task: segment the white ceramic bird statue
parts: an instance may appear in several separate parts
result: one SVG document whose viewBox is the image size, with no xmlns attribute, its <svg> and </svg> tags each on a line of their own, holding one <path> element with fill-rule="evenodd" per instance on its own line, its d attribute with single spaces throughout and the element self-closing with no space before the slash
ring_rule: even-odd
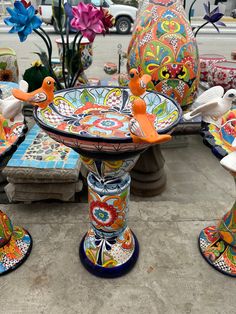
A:
<svg viewBox="0 0 236 314">
<path fill-rule="evenodd" d="M 193 110 L 183 115 L 183 119 L 187 121 L 195 118 L 200 115 L 202 116 L 202 121 L 213 124 L 220 128 L 221 126 L 221 118 L 227 111 L 231 109 L 233 100 L 236 100 L 236 89 L 229 89 L 224 95 L 224 89 L 220 86 L 215 86 L 206 91 L 198 97 L 196 101 L 197 107 Z"/>
<path fill-rule="evenodd" d="M 0 100 L 0 112 L 3 116 L 4 118 L 9 119 L 13 119 L 18 121 L 23 119 L 22 110 L 23 106 L 23 102 L 12 95 L 4 99 Z M 29 91 L 28 90 L 28 84 L 26 81 L 22 80 L 19 83 L 19 89 L 25 92 Z"/>
</svg>

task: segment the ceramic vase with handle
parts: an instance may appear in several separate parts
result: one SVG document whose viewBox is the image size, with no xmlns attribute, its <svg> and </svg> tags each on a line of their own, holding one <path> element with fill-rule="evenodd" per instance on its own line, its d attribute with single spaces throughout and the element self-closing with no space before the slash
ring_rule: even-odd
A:
<svg viewBox="0 0 236 314">
<path fill-rule="evenodd" d="M 196 40 L 193 34 L 192 29 L 180 0 L 146 0 L 141 3 L 138 14 L 131 41 L 128 50 L 128 69 L 140 67 L 141 72 L 152 75 L 152 82 L 150 86 L 152 89 L 165 94 L 175 99 L 183 107 L 191 104 L 195 99 L 197 92 L 200 74 L 198 50 Z"/>
</svg>

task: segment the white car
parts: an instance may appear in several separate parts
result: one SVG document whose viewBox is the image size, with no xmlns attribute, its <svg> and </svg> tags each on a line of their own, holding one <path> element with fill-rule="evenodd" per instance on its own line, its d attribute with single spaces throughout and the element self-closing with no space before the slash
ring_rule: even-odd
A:
<svg viewBox="0 0 236 314">
<path fill-rule="evenodd" d="M 102 7 L 107 8 L 111 14 L 115 19 L 115 28 L 119 34 L 126 34 L 130 33 L 131 27 L 135 20 L 137 12 L 137 8 L 131 6 L 118 4 L 114 4 L 111 0 L 86 0 L 82 2 L 88 3 L 92 3 L 93 5 L 99 7 L 102 3 Z M 57 26 L 54 20 L 52 13 L 52 0 L 42 0 L 41 5 L 39 5 L 38 10 L 42 20 L 44 23 L 53 25 L 56 32 L 58 32 Z M 70 2 L 72 6 L 76 6 L 82 0 L 72 0 Z"/>
</svg>

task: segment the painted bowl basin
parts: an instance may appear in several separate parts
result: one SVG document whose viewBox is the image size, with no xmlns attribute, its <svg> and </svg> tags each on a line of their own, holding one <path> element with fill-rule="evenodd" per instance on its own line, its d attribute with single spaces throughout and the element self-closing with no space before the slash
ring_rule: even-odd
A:
<svg viewBox="0 0 236 314">
<path fill-rule="evenodd" d="M 138 154 L 147 148 L 150 145 L 146 143 L 138 144 L 133 142 L 129 130 L 129 123 L 131 116 L 131 107 L 134 96 L 130 94 L 129 89 L 118 87 L 105 86 L 101 87 L 92 87 L 74 88 L 57 92 L 53 102 L 45 109 L 36 108 L 34 112 L 34 116 L 39 126 L 47 132 L 56 141 L 61 142 L 87 157 L 94 158 L 116 160 L 122 158 L 127 158 Z M 153 114 L 154 124 L 158 133 L 163 133 L 170 132 L 179 122 L 181 115 L 181 110 L 177 103 L 171 99 L 155 92 L 148 92 L 142 97 L 146 100 L 148 114 Z"/>
<path fill-rule="evenodd" d="M 236 106 L 235 106 L 223 116 L 221 128 L 219 128 L 212 124 L 203 124 L 202 132 L 204 143 L 211 148 L 213 153 L 220 159 L 224 157 L 235 150 L 236 148 L 232 147 L 232 144 L 236 137 Z"/>
<path fill-rule="evenodd" d="M 6 166 L 5 165 L 11 156 L 16 150 L 19 144 L 24 140 L 26 131 L 27 131 L 27 127 L 24 122 L 25 121 L 21 121 L 11 122 L 10 120 L 3 118 L 0 114 L 0 123 L 2 124 L 4 133 L 5 133 L 5 138 L 1 137 L 0 138 L 0 167 Z"/>
</svg>

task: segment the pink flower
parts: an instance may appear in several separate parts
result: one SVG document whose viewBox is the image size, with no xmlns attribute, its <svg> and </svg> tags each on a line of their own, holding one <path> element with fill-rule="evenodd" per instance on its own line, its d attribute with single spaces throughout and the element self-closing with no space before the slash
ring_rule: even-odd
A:
<svg viewBox="0 0 236 314">
<path fill-rule="evenodd" d="M 81 31 L 82 35 L 86 37 L 90 42 L 93 42 L 95 37 L 97 33 L 103 33 L 104 31 L 104 26 L 102 21 L 103 17 L 103 13 L 98 9 L 96 8 L 91 4 L 85 4 L 81 1 L 77 6 L 72 8 L 72 12 L 74 16 L 74 17 L 71 22 L 71 26 L 76 29 Z"/>
</svg>

